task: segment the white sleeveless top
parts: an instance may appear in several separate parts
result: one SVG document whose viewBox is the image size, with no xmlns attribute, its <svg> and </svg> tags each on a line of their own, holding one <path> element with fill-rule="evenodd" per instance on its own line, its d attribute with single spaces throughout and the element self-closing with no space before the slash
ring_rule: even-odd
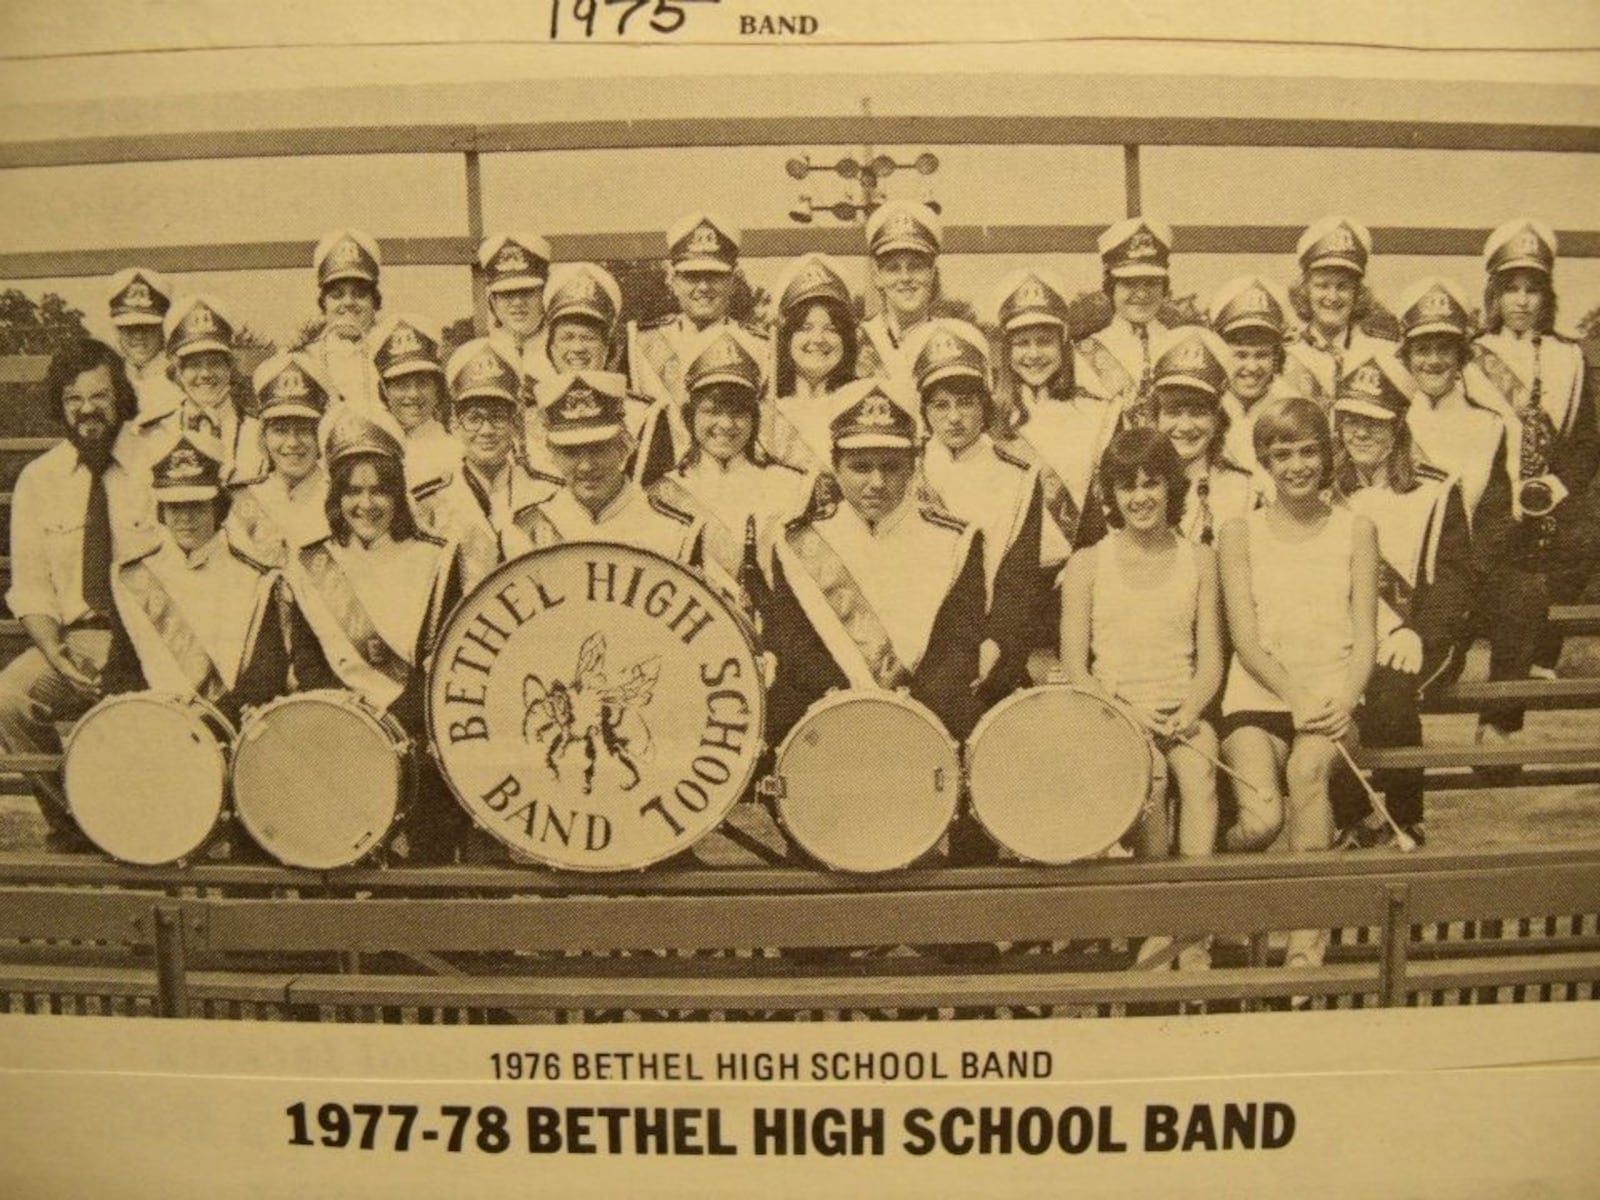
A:
<svg viewBox="0 0 1600 1200">
<path fill-rule="evenodd" d="M 1251 586 L 1259 642 L 1297 683 L 1327 695 L 1336 695 L 1344 685 L 1353 648 L 1352 571 L 1354 515 L 1348 508 L 1335 506 L 1320 532 L 1304 542 L 1285 542 L 1271 533 L 1265 508 L 1250 512 L 1245 518 L 1249 542 Z M 1224 714 L 1245 711 L 1288 711 L 1288 704 L 1257 680 L 1234 655 L 1230 667 L 1222 704 Z"/>
<path fill-rule="evenodd" d="M 1115 530 L 1097 546 L 1091 610 L 1091 669 L 1096 679 L 1120 697 L 1139 706 L 1158 710 L 1179 705 L 1186 698 L 1195 670 L 1199 574 L 1194 543 L 1178 538 L 1174 562 L 1165 578 L 1150 586 L 1135 586 L 1126 579 L 1114 553 L 1124 534 Z"/>
</svg>

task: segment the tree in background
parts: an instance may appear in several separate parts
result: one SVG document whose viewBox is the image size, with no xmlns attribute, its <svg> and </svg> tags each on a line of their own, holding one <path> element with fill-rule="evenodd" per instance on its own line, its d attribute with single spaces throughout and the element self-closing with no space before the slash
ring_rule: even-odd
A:
<svg viewBox="0 0 1600 1200">
<path fill-rule="evenodd" d="M 56 293 L 46 293 L 36 302 L 19 289 L 11 288 L 0 292 L 0 354 L 48 355 L 71 340 L 90 336 L 83 322 L 84 312 L 72 307 Z"/>
</svg>

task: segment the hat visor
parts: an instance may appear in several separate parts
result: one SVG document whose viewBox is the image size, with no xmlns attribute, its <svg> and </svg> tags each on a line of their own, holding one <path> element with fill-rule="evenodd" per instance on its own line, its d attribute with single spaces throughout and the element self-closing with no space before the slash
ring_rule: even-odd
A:
<svg viewBox="0 0 1600 1200">
<path fill-rule="evenodd" d="M 1342 398 L 1335 401 L 1333 407 L 1336 412 L 1344 412 L 1379 420 L 1397 420 L 1399 415 L 1392 410 L 1370 401 L 1353 398 Z"/>
<path fill-rule="evenodd" d="M 1338 269 L 1347 271 L 1364 278 L 1365 270 L 1365 264 L 1346 257 L 1330 255 L 1324 255 L 1303 261 L 1303 267 L 1306 272 L 1317 269 Z"/>
<path fill-rule="evenodd" d="M 852 433 L 833 439 L 833 447 L 837 450 L 878 449 L 891 449 L 913 451 L 917 449 L 916 440 L 906 435 L 873 433 Z"/>
<path fill-rule="evenodd" d="M 964 365 L 953 364 L 938 368 L 919 378 L 917 384 L 919 392 L 925 392 L 931 387 L 943 381 L 954 378 L 970 379 L 986 386 L 988 381 L 982 371 Z"/>
<path fill-rule="evenodd" d="M 1248 331 L 1260 331 L 1281 339 L 1284 334 L 1284 328 L 1264 316 L 1248 315 L 1239 317 L 1216 327 L 1215 331 L 1225 338 L 1230 335 Z"/>
<path fill-rule="evenodd" d="M 1047 326 L 1065 330 L 1066 323 L 1063 318 L 1040 311 L 1017 313 L 1006 321 L 1003 327 L 1006 332 L 1026 328 Z"/>
<path fill-rule="evenodd" d="M 1165 389 L 1181 389 L 1202 394 L 1213 399 L 1218 398 L 1221 394 L 1219 388 L 1214 384 L 1197 377 L 1179 374 L 1158 377 L 1152 383 L 1152 388 L 1158 391 Z"/>
<path fill-rule="evenodd" d="M 693 257 L 674 261 L 672 265 L 675 271 L 682 272 L 696 272 L 731 273 L 734 269 L 734 265 L 722 259 L 706 257 Z"/>
<path fill-rule="evenodd" d="M 177 486 L 167 487 L 155 486 L 152 490 L 158 503 L 188 503 L 209 501 L 219 495 L 221 489 L 216 486 Z"/>
<path fill-rule="evenodd" d="M 560 319 L 583 319 L 591 321 L 609 330 L 614 326 L 614 316 L 592 306 L 573 304 L 547 310 L 547 322 L 551 324 Z"/>
<path fill-rule="evenodd" d="M 189 342 L 175 348 L 171 352 L 172 357 L 179 359 L 201 353 L 213 351 L 218 351 L 232 355 L 232 348 L 226 343 L 214 338 L 208 338 Z"/>
<path fill-rule="evenodd" d="M 1507 259 L 1494 265 L 1491 269 L 1495 274 L 1507 271 L 1521 269 L 1531 269 L 1546 275 L 1551 274 L 1551 265 L 1545 260 L 1527 257 L 1520 257 Z"/>
<path fill-rule="evenodd" d="M 376 287 L 379 278 L 375 273 L 355 267 L 341 267 L 319 276 L 319 289 L 324 288 L 335 282 L 350 279 L 361 280 Z"/>
<path fill-rule="evenodd" d="M 393 365 L 387 368 L 380 374 L 383 379 L 393 379 L 419 373 L 430 372 L 443 376 L 444 370 L 438 363 L 422 360 L 416 360 Z"/>
<path fill-rule="evenodd" d="M 812 289 L 787 295 L 782 300 L 780 306 L 782 312 L 790 313 L 803 306 L 818 301 L 825 301 L 848 307 L 850 302 L 848 297 L 828 288 L 819 287 Z"/>
<path fill-rule="evenodd" d="M 1459 326 L 1443 320 L 1436 320 L 1421 323 L 1404 331 L 1402 337 L 1403 343 L 1430 334 L 1447 334 L 1455 336 L 1463 340 L 1467 340 L 1469 336 L 1468 332 Z"/>
<path fill-rule="evenodd" d="M 492 400 L 508 403 L 515 407 L 521 407 L 521 400 L 501 389 L 480 386 L 473 387 L 452 397 L 452 404 L 457 407 L 475 400 Z"/>
<path fill-rule="evenodd" d="M 262 408 L 257 415 L 262 422 L 276 418 L 304 418 L 320 421 L 325 413 L 308 405 L 293 403 L 283 403 Z"/>
<path fill-rule="evenodd" d="M 620 424 L 607 424 L 609 425 L 588 426 L 576 429 L 552 431 L 546 433 L 547 444 L 560 447 L 573 447 L 598 444 L 609 442 L 625 432 L 625 427 Z"/>
<path fill-rule="evenodd" d="M 688 389 L 691 394 L 696 393 L 710 386 L 722 384 L 735 386 L 755 398 L 759 392 L 759 387 L 746 376 L 727 372 L 713 372 L 695 379 Z"/>
<path fill-rule="evenodd" d="M 922 239 L 900 237 L 887 239 L 872 245 L 871 250 L 872 257 L 877 258 L 896 251 L 910 251 L 920 253 L 932 258 L 937 257 L 940 251 L 939 246 Z"/>
<path fill-rule="evenodd" d="M 545 287 L 546 278 L 537 276 L 515 276 L 497 280 L 488 284 L 486 289 L 489 294 L 499 294 L 507 292 L 541 290 Z"/>
<path fill-rule="evenodd" d="M 1123 279 L 1148 278 L 1170 278 L 1169 268 L 1153 264 L 1142 264 L 1134 263 L 1121 265 L 1109 268 L 1107 272 L 1112 278 Z"/>
<path fill-rule="evenodd" d="M 111 324 L 120 327 L 128 327 L 146 325 L 162 326 L 163 318 L 152 313 L 128 312 L 111 316 Z"/>
</svg>

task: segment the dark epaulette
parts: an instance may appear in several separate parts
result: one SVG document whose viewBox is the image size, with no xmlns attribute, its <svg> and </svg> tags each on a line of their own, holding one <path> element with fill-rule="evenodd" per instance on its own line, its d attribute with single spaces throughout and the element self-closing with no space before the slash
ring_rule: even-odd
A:
<svg viewBox="0 0 1600 1200">
<path fill-rule="evenodd" d="M 763 451 L 760 465 L 766 468 L 774 468 L 786 470 L 801 475 L 808 474 L 805 470 L 785 460 L 777 458 Z"/>
<path fill-rule="evenodd" d="M 266 563 L 244 550 L 231 539 L 227 539 L 227 547 L 233 558 L 254 570 L 259 574 L 265 574 L 273 569 L 271 565 Z"/>
<path fill-rule="evenodd" d="M 1417 478 L 1429 480 L 1436 482 L 1445 482 L 1451 478 L 1450 473 L 1429 462 L 1418 462 L 1413 465 L 1413 473 Z"/>
<path fill-rule="evenodd" d="M 1021 470 L 1027 470 L 1033 465 L 997 442 L 992 445 L 996 458 L 1002 462 Z"/>
<path fill-rule="evenodd" d="M 630 402 L 643 405 L 649 407 L 653 402 L 650 398 L 640 393 L 631 391 L 627 391 L 624 395 L 625 404 Z"/>
<path fill-rule="evenodd" d="M 564 478 L 544 471 L 535 467 L 527 466 L 528 473 L 534 480 L 553 484 L 558 487 L 562 486 L 567 482 Z"/>
<path fill-rule="evenodd" d="M 421 482 L 411 487 L 411 495 L 414 500 L 421 500 L 429 498 L 445 488 L 452 482 L 453 477 L 449 472 L 439 477 Z"/>
<path fill-rule="evenodd" d="M 148 545 L 122 560 L 118 569 L 125 567 L 146 559 L 161 549 L 162 541 L 158 538 L 154 538 Z"/>
<path fill-rule="evenodd" d="M 942 527 L 961 533 L 967 529 L 967 523 L 956 517 L 943 508 L 928 504 L 919 504 L 919 511 L 923 519 L 934 525 Z"/>
<path fill-rule="evenodd" d="M 653 492 L 649 492 L 647 495 L 650 506 L 656 511 L 684 525 L 693 525 L 695 519 L 693 515 L 667 502 Z"/>
<path fill-rule="evenodd" d="M 232 493 L 255 485 L 264 482 L 270 474 L 270 466 L 264 468 L 259 475 L 248 479 L 236 477 L 230 479 L 224 483 L 224 490 Z"/>
<path fill-rule="evenodd" d="M 679 313 L 673 312 L 651 320 L 637 322 L 636 328 L 641 332 L 654 330 L 663 328 L 675 322 Z"/>
<path fill-rule="evenodd" d="M 1214 460 L 1213 465 L 1220 469 L 1250 476 L 1252 472 L 1247 468 L 1237 463 L 1228 454 L 1220 453 Z"/>
<path fill-rule="evenodd" d="M 764 342 L 770 340 L 770 334 L 765 328 L 746 321 L 735 322 L 744 332 L 757 339 Z"/>
<path fill-rule="evenodd" d="M 445 538 L 439 536 L 422 529 L 418 528 L 414 536 L 418 541 L 438 547 L 442 548 L 448 544 Z"/>
</svg>

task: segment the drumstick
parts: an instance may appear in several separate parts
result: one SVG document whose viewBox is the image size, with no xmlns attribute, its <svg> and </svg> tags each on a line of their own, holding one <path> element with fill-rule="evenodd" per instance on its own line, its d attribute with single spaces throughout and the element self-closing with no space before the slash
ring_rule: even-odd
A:
<svg viewBox="0 0 1600 1200">
<path fill-rule="evenodd" d="M 1419 848 L 1416 840 L 1396 822 L 1381 795 L 1369 782 L 1342 740 L 1333 742 L 1354 774 L 1368 797 L 1373 809 L 1381 815 L 1395 834 L 1397 847 L 1404 852 L 1410 852 Z"/>
<path fill-rule="evenodd" d="M 1203 750 L 1188 739 L 1180 735 L 1171 735 L 1170 740 L 1187 748 L 1258 795 L 1265 794 L 1259 786 L 1218 758 Z"/>
</svg>

